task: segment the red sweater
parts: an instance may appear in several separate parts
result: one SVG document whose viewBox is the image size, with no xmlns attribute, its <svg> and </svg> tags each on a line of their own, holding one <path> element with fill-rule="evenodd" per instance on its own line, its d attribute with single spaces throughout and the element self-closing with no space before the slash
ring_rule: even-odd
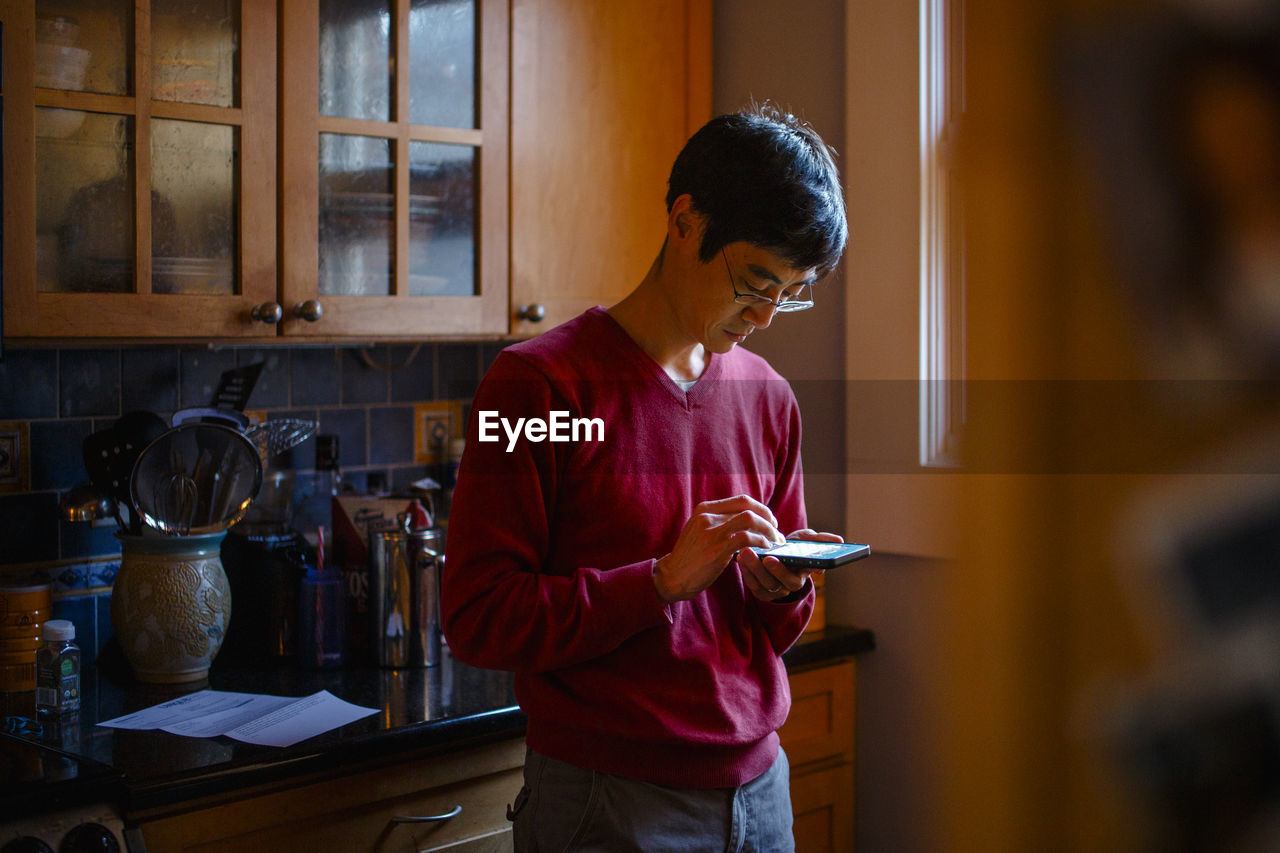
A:
<svg viewBox="0 0 1280 853">
<path fill-rule="evenodd" d="M 443 629 L 454 657 L 475 666 L 514 671 L 517 698 L 529 719 L 527 744 L 544 755 L 591 769 L 678 787 L 730 787 L 752 780 L 777 757 L 777 729 L 789 714 L 790 694 L 780 654 L 799 638 L 813 609 L 813 591 L 794 604 L 761 603 L 748 592 L 735 560 L 713 585 L 693 599 L 665 605 L 651 578 L 656 559 L 668 553 L 697 502 L 747 494 L 770 506 L 785 534 L 804 526 L 798 407 L 788 384 L 758 356 L 740 348 L 712 358 L 702 377 L 686 394 L 601 307 L 530 340 L 505 348 L 485 377 L 471 406 L 466 448 L 451 509 L 442 592 Z M 497 419 L 513 427 L 519 417 L 549 420 L 555 411 L 602 421 L 603 436 L 580 429 L 577 441 L 532 441 L 526 432 L 512 440 Z M 497 440 L 480 442 L 482 419 Z"/>
</svg>

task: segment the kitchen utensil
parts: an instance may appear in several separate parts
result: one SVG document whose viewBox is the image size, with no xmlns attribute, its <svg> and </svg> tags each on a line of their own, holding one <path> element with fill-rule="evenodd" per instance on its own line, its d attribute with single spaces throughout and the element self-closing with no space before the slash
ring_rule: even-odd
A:
<svg viewBox="0 0 1280 853">
<path fill-rule="evenodd" d="M 80 484 L 69 490 L 60 501 L 59 508 L 60 515 L 64 520 L 77 522 L 86 521 L 94 521 L 101 518 L 114 517 L 119 521 L 119 511 L 117 501 L 93 484 Z"/>
<path fill-rule="evenodd" d="M 189 535 L 196 512 L 200 506 L 197 495 L 197 489 L 194 479 L 183 473 L 175 471 L 156 483 L 154 497 L 156 506 L 162 509 L 164 519 L 174 528 L 170 532 L 183 536 Z"/>
<path fill-rule="evenodd" d="M 142 450 L 169 429 L 163 418 L 151 412 L 138 410 L 125 413 L 108 428 L 91 434 L 84 439 L 82 446 L 85 466 L 92 484 L 116 501 L 118 506 L 128 509 L 130 514 L 129 525 L 125 526 L 122 517 L 116 516 L 122 527 L 136 534 L 141 531 L 141 522 L 130 493 L 130 481 L 135 464 Z"/>
<path fill-rule="evenodd" d="M 271 419 L 249 428 L 246 433 L 254 442 L 264 463 L 271 457 L 291 449 L 314 435 L 318 428 L 318 423 L 314 421 L 294 419 Z"/>
<path fill-rule="evenodd" d="M 207 407 L 194 407 L 180 410 L 174 413 L 170 422 L 174 427 L 193 422 L 213 423 L 220 424 L 242 431 L 248 428 L 250 422 L 248 417 L 241 412 L 231 409 L 227 409 Z"/>
<path fill-rule="evenodd" d="M 167 431 L 144 449 L 135 466 L 130 485 L 131 495 L 142 519 L 149 525 L 169 535 L 201 535 L 225 530 L 241 519 L 261 486 L 263 470 L 256 446 L 239 430 L 216 423 L 189 422 Z"/>
<path fill-rule="evenodd" d="M 209 405 L 216 409 L 230 409 L 241 412 L 245 409 L 249 398 L 263 368 L 263 361 L 225 371 L 221 375 L 219 384 Z"/>
</svg>

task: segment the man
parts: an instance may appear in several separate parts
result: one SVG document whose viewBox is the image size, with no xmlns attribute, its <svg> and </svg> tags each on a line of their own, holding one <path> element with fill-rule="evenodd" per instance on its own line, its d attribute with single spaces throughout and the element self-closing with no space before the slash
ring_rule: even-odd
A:
<svg viewBox="0 0 1280 853">
<path fill-rule="evenodd" d="M 830 150 L 813 130 L 793 117 L 767 107 L 713 119 L 687 142 L 670 175 L 666 239 L 652 267 L 632 293 L 608 310 L 599 308 L 499 354 L 476 395 L 451 514 L 442 597 L 444 631 L 454 656 L 475 666 L 515 671 L 517 698 L 529 718 L 524 788 L 512 808 L 518 850 L 792 850 L 788 766 L 776 735 L 791 701 L 780 655 L 801 635 L 813 608 L 813 587 L 807 572 L 794 572 L 750 550 L 792 537 L 841 541 L 806 528 L 800 457 L 800 418 L 790 387 L 761 358 L 738 347 L 750 334 L 768 327 L 777 313 L 810 307 L 812 286 L 839 261 L 847 235 L 843 196 Z"/>
</svg>

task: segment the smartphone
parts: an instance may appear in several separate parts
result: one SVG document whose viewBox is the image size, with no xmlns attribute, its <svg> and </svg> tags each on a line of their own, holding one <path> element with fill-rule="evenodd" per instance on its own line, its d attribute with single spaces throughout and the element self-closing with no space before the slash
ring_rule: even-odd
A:
<svg viewBox="0 0 1280 853">
<path fill-rule="evenodd" d="M 771 556 L 777 558 L 783 565 L 791 568 L 812 569 L 829 569 L 867 557 L 870 553 L 870 546 L 866 544 L 824 542 L 790 539 L 786 543 L 768 548 L 752 547 L 753 551 L 762 556 Z"/>
</svg>

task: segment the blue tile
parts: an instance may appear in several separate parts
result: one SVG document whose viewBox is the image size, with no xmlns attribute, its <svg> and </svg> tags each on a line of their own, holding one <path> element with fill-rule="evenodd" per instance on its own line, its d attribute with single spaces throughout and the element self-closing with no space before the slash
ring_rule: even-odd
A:
<svg viewBox="0 0 1280 853">
<path fill-rule="evenodd" d="M 122 353 L 122 412 L 141 410 L 150 411 L 167 417 L 179 408 L 180 357 L 178 351 L 172 348 L 149 347 L 145 348 L 125 348 Z"/>
<path fill-rule="evenodd" d="M 0 496 L 0 565 L 56 560 L 58 556 L 58 533 L 57 498 L 55 493 L 43 493 L 7 495 Z"/>
<path fill-rule="evenodd" d="M 80 648 L 82 661 L 92 661 L 97 655 L 97 596 L 89 595 L 55 598 L 53 609 L 53 618 L 70 620 L 75 626 L 75 641 Z"/>
<path fill-rule="evenodd" d="M 113 584 L 120 567 L 120 562 L 118 558 L 114 560 L 98 561 L 90 564 L 89 584 L 91 588 L 98 587 L 105 587 L 110 588 Z"/>
<path fill-rule="evenodd" d="M 368 411 L 364 408 L 343 408 L 323 411 L 320 416 L 320 433 L 337 435 L 339 440 L 339 467 L 361 467 L 368 464 L 368 452 L 366 438 L 368 431 Z M 314 447 L 310 458 L 314 466 Z M 314 440 L 308 443 L 314 445 Z"/>
<path fill-rule="evenodd" d="M 64 420 L 60 421 L 35 421 L 30 424 L 30 454 L 31 491 L 54 490 L 63 490 L 87 481 L 88 477 L 84 464 L 81 446 L 84 439 L 92 430 L 92 422 L 88 420 Z"/>
<path fill-rule="evenodd" d="M 442 399 L 471 399 L 474 395 L 479 383 L 480 345 L 472 343 L 439 344 L 436 356 L 439 374 L 439 392 Z"/>
<path fill-rule="evenodd" d="M 85 563 L 54 566 L 48 570 L 49 579 L 54 592 L 83 591 L 89 588 L 89 566 Z"/>
<path fill-rule="evenodd" d="M 342 349 L 341 388 L 341 403 L 346 405 L 387 403 L 388 399 L 389 372 L 376 366 L 388 364 L 388 348 L 385 344 L 378 346 Z"/>
<path fill-rule="evenodd" d="M 414 462 L 415 452 L 413 440 L 413 429 L 414 411 L 412 407 L 377 407 L 369 411 L 370 441 L 368 464 L 374 465 L 385 464 L 410 464 Z"/>
<path fill-rule="evenodd" d="M 118 527 L 114 524 L 100 526 L 85 522 L 72 522 L 58 520 L 60 543 L 60 555 L 62 559 L 70 559 L 81 560 L 112 555 L 120 553 L 120 545 L 114 534 Z"/>
<path fill-rule="evenodd" d="M 110 592 L 94 596 L 96 607 L 96 639 L 97 649 L 99 654 L 114 634 L 114 628 L 111 618 L 110 610 L 111 598 Z"/>
<path fill-rule="evenodd" d="M 403 466 L 392 469 L 391 474 L 391 490 L 396 491 L 406 489 L 413 483 L 429 475 L 425 466 Z"/>
<path fill-rule="evenodd" d="M 482 344 L 482 351 L 481 355 L 482 363 L 482 373 L 487 372 L 500 352 L 508 346 L 508 342 L 488 342 Z"/>
<path fill-rule="evenodd" d="M 434 363 L 435 347 L 429 343 L 417 345 L 393 345 L 389 347 L 390 361 L 394 367 L 390 375 L 391 389 L 390 402 L 403 403 L 414 403 L 435 400 Z"/>
<path fill-rule="evenodd" d="M 333 405 L 339 403 L 339 363 L 338 350 L 331 347 L 319 348 L 299 348 L 291 351 L 290 366 L 291 406 L 303 406 Z"/>
<path fill-rule="evenodd" d="M 58 409 L 57 392 L 57 353 L 53 350 L 24 350 L 6 346 L 0 363 L 0 418 L 7 419 L 49 418 L 56 417 Z"/>
<path fill-rule="evenodd" d="M 372 494 L 379 495 L 387 493 L 390 489 L 390 478 L 388 472 L 384 469 L 374 469 L 365 471 L 363 489 L 357 489 L 368 494 Z"/>
<path fill-rule="evenodd" d="M 121 358 L 119 349 L 104 350 L 62 350 L 59 355 L 60 395 L 60 413 L 62 417 L 119 415 L 121 402 Z"/>
<path fill-rule="evenodd" d="M 248 401 L 247 409 L 268 409 L 289 406 L 289 350 L 284 348 L 252 349 L 237 349 L 236 354 L 237 365 L 242 367 L 261 362 L 263 367 Z"/>
<path fill-rule="evenodd" d="M 213 399 L 223 372 L 235 367 L 235 352 L 229 349 L 215 351 L 201 350 L 185 350 L 180 353 L 181 374 L 180 387 L 180 408 L 188 408 L 209 406 Z"/>
<path fill-rule="evenodd" d="M 369 471 L 359 469 L 355 470 L 347 469 L 342 472 L 342 481 L 344 490 L 350 490 L 360 494 L 365 494 L 369 492 L 368 483 Z"/>
</svg>

